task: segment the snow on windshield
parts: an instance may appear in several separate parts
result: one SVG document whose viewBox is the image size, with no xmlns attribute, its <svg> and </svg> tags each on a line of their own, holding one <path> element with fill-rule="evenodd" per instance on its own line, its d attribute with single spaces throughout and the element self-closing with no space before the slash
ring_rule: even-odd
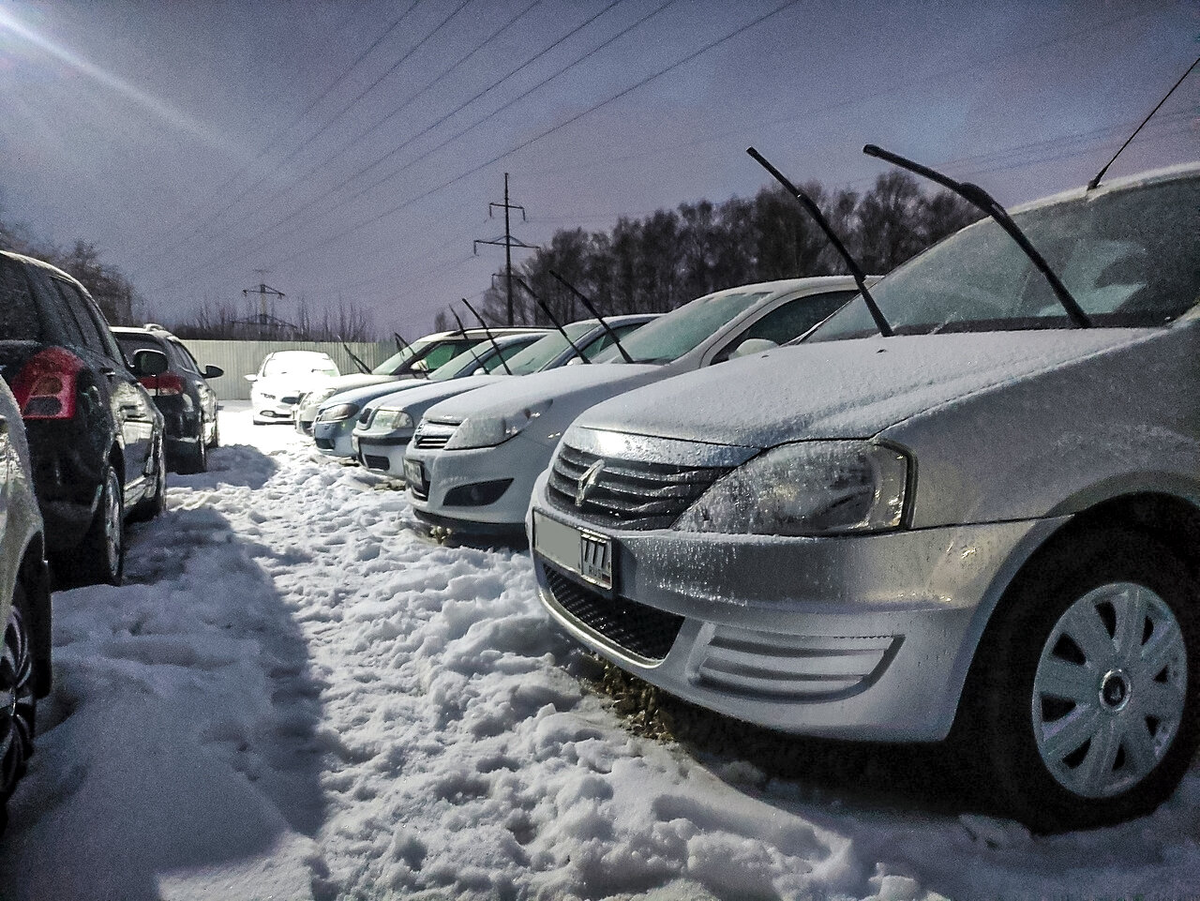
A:
<svg viewBox="0 0 1200 901">
<path fill-rule="evenodd" d="M 598 665 L 551 624 L 538 601 L 527 553 L 439 546 L 418 535 L 408 501 L 376 475 L 323 458 L 289 428 L 250 425 L 248 408 L 226 403 L 208 474 L 170 477 L 164 517 L 131 527 L 126 585 L 83 587 L 55 593 L 55 689 L 38 711 L 38 749 L 12 801 L 0 872 L 5 901 L 336 899 L 687 899 L 1186 898 L 1200 885 L 1200 770 L 1194 765 L 1173 798 L 1151 817 L 1093 832 L 1034 837 L 1017 824 L 948 808 L 943 770 L 920 750 L 826 744 L 757 731 L 720 717 L 698 714 L 711 739 L 683 745 L 638 734 L 638 696 L 623 710 L 594 688 Z M 791 763 L 768 764 L 770 746 Z"/>
<path fill-rule="evenodd" d="M 1017 213 L 1013 217 L 1097 327 L 1147 327 L 1165 324 L 1195 305 L 1200 297 L 1200 177 L 1192 177 L 1056 202 Z M 886 318 L 899 334 L 1069 327 L 1068 317 L 1047 281 L 1018 246 L 993 220 L 984 220 L 961 231 L 895 271 L 871 290 Z M 809 341 L 829 340 L 875 333 L 876 329 L 861 298 L 843 308 L 810 336 Z"/>
</svg>

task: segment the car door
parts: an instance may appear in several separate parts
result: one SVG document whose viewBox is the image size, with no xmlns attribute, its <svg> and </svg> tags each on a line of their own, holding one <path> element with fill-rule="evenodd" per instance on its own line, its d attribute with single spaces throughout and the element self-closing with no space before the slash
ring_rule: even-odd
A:
<svg viewBox="0 0 1200 901">
<path fill-rule="evenodd" d="M 144 496 L 147 471 L 154 469 L 148 462 L 152 453 L 157 414 L 149 397 L 129 368 L 105 321 L 93 302 L 82 293 L 77 286 L 60 278 L 52 277 L 51 281 L 62 297 L 66 308 L 77 321 L 84 335 L 85 348 L 102 380 L 108 386 L 111 415 L 124 447 L 124 493 L 127 508 Z"/>
<path fill-rule="evenodd" d="M 182 378 L 186 379 L 198 400 L 198 414 L 200 418 L 200 434 L 202 440 L 207 440 L 217 416 L 217 400 L 215 391 L 210 387 L 201 372 L 200 367 L 182 342 L 169 339 L 164 342 L 173 367 L 179 371 Z"/>
</svg>

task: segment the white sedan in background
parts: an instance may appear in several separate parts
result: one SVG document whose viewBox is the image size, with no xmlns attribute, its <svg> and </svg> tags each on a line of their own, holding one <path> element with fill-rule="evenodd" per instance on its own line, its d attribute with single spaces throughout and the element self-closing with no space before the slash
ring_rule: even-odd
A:
<svg viewBox="0 0 1200 901">
<path fill-rule="evenodd" d="M 334 360 L 322 351 L 287 350 L 270 353 L 264 359 L 257 374 L 245 375 L 246 380 L 252 383 L 251 398 L 253 422 L 257 424 L 280 421 L 291 421 L 293 409 L 303 394 L 310 392 L 340 375 L 339 370 Z"/>
</svg>

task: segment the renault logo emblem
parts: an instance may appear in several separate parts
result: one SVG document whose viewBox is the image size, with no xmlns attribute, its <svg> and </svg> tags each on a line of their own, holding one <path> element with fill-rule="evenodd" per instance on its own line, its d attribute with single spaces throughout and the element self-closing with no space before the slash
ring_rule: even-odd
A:
<svg viewBox="0 0 1200 901">
<path fill-rule="evenodd" d="M 596 460 L 581 476 L 577 485 L 574 499 L 576 507 L 582 507 L 587 495 L 594 487 L 604 467 L 604 460 Z"/>
</svg>

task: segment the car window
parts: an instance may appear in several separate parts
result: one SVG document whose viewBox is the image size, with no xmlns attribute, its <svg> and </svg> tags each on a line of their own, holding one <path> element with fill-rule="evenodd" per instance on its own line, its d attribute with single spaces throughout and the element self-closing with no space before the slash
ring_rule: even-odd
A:
<svg viewBox="0 0 1200 901">
<path fill-rule="evenodd" d="M 181 368 L 196 375 L 201 375 L 201 370 L 199 365 L 186 346 L 176 339 L 168 339 L 166 343 L 167 347 L 171 349 Z"/>
<path fill-rule="evenodd" d="M 785 344 L 803 334 L 827 317 L 856 295 L 856 291 L 841 291 L 796 298 L 771 311 L 759 319 L 724 346 L 714 359 L 719 362 L 725 360 L 745 341 L 751 339 L 764 339 L 779 345 Z"/>
<path fill-rule="evenodd" d="M 1167 323 L 1195 305 L 1200 297 L 1200 178 L 1193 177 L 1063 200 L 1017 212 L 1013 217 L 1097 327 L 1148 327 Z M 1045 279 L 1014 241 L 992 220 L 984 220 L 953 235 L 900 268 L 871 290 L 892 329 L 901 334 L 1070 327 L 1070 320 Z M 829 340 L 877 333 L 865 304 L 856 299 L 824 323 L 808 340 Z"/>
<path fill-rule="evenodd" d="M 504 364 L 508 364 L 511 359 L 523 350 L 527 349 L 539 339 L 531 337 L 527 340 L 519 340 L 501 348 L 499 354 L 495 354 L 484 362 L 484 371 L 489 373 L 496 371 L 505 371 Z"/>
<path fill-rule="evenodd" d="M 11 340 L 44 341 L 43 328 L 35 306 L 30 287 L 20 264 L 6 257 L 0 257 L 0 337 Z"/>
<path fill-rule="evenodd" d="M 468 339 L 443 342 L 430 349 L 419 361 L 431 371 L 437 369 L 462 352 L 478 342 Z"/>
<path fill-rule="evenodd" d="M 86 346 L 82 329 L 55 285 L 49 273 L 40 266 L 26 265 L 25 271 L 33 291 L 34 297 L 42 319 L 44 332 L 43 341 L 60 342 L 70 347 L 81 348 Z"/>
<path fill-rule="evenodd" d="M 63 308 L 74 321 L 82 335 L 84 347 L 105 356 L 111 356 L 108 345 L 101 336 L 100 328 L 88 310 L 86 301 L 74 285 L 60 278 L 51 276 L 52 285 L 62 299 Z"/>
<path fill-rule="evenodd" d="M 509 367 L 513 374 L 527 374 L 539 371 L 569 347 L 567 341 L 560 332 L 556 331 L 541 337 L 533 343 L 523 348 L 508 359 Z M 595 323 L 585 321 L 566 325 L 563 329 L 571 340 L 578 346 L 579 339 L 595 328 Z"/>
<path fill-rule="evenodd" d="M 667 363 L 694 349 L 718 330 L 767 296 L 769 292 L 746 292 L 734 291 L 710 295 L 694 300 L 635 331 L 622 345 L 635 362 Z M 616 362 L 624 359 L 615 346 L 597 358 L 597 362 Z"/>
<path fill-rule="evenodd" d="M 148 336 L 126 333 L 117 334 L 117 341 L 127 361 L 132 363 L 135 353 L 142 350 L 153 350 L 162 352 L 163 348 L 156 340 Z"/>
</svg>

